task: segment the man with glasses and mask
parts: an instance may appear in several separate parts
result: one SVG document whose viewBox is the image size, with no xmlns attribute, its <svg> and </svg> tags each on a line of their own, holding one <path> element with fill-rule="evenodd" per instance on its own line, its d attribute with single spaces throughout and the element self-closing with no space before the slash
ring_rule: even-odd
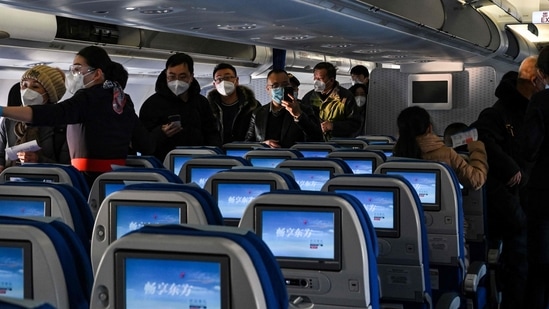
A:
<svg viewBox="0 0 549 309">
<path fill-rule="evenodd" d="M 229 143 L 235 141 L 244 141 L 248 127 L 253 111 L 261 106 L 254 93 L 251 89 L 240 85 L 236 70 L 232 65 L 225 63 L 220 63 L 213 69 L 213 84 L 215 88 L 208 93 L 207 97 L 216 120 L 217 127 L 221 134 L 223 144 Z"/>
<path fill-rule="evenodd" d="M 194 78 L 194 61 L 190 56 L 184 53 L 178 53 L 173 55 L 167 60 L 165 68 L 158 77 L 156 82 L 155 93 L 144 102 L 139 113 L 139 117 L 147 129 L 156 136 L 156 150 L 154 155 L 163 162 L 167 153 L 178 146 L 221 146 L 221 138 L 207 99 L 200 94 L 200 86 Z"/>
<path fill-rule="evenodd" d="M 318 142 L 322 141 L 322 134 L 319 123 L 311 107 L 300 104 L 294 95 L 288 75 L 285 70 L 274 69 L 269 72 L 267 76 L 267 84 L 266 89 L 271 98 L 271 101 L 257 109 L 253 114 L 250 121 L 248 132 L 246 137 L 246 141 L 257 142 L 262 142 L 272 148 L 289 148 L 297 142 Z"/>
<path fill-rule="evenodd" d="M 323 133 L 325 141 L 329 141 L 333 137 L 355 137 L 361 125 L 361 119 L 358 112 L 356 111 L 357 107 L 354 96 L 350 91 L 340 86 L 336 79 L 336 69 L 331 63 L 325 62 L 316 64 L 313 70 L 314 78 L 314 89 L 305 94 L 302 100 L 303 104 L 311 106 L 320 119 L 321 129 Z"/>
</svg>

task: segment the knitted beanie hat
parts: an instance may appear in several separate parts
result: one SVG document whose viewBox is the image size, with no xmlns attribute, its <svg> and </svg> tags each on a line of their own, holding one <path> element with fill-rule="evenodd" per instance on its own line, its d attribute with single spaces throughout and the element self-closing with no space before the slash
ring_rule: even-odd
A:
<svg viewBox="0 0 549 309">
<path fill-rule="evenodd" d="M 29 79 L 33 79 L 39 82 L 45 89 L 49 97 L 49 101 L 52 103 L 56 103 L 62 98 L 65 93 L 66 89 L 65 84 L 65 75 L 61 69 L 57 68 L 50 67 L 45 65 L 38 65 L 31 68 L 24 73 L 21 80 Z"/>
</svg>

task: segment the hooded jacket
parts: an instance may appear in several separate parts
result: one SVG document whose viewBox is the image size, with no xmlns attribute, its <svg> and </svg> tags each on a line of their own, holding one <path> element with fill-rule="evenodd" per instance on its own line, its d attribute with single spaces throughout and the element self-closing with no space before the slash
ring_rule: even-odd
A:
<svg viewBox="0 0 549 309">
<path fill-rule="evenodd" d="M 488 171 L 488 167 L 486 151 L 484 145 L 481 141 L 474 141 L 467 144 L 470 157 L 469 164 L 464 158 L 451 148 L 446 146 L 440 137 L 432 133 L 427 133 L 416 138 L 422 153 L 422 159 L 443 162 L 449 165 L 456 173 L 460 183 L 466 187 L 476 190 L 480 189 L 484 184 L 486 180 Z"/>
<path fill-rule="evenodd" d="M 204 145 L 221 147 L 221 138 L 217 129 L 216 122 L 206 98 L 200 94 L 200 86 L 194 78 L 188 89 L 188 101 L 186 102 L 172 92 L 167 85 L 166 70 L 163 70 L 159 75 L 156 82 L 155 93 L 148 98 L 143 104 L 138 115 L 140 119 L 148 130 L 153 133 L 157 141 L 156 150 L 154 155 L 159 159 L 163 161 L 167 153 L 178 146 L 204 146 Z M 168 117 L 171 115 L 180 115 L 183 130 L 171 137 L 167 137 L 161 130 L 162 125 L 169 123 Z"/>
<path fill-rule="evenodd" d="M 488 162 L 490 166 L 486 187 L 486 192 L 489 229 L 492 237 L 498 237 L 502 235 L 521 235 L 520 230 L 526 226 L 526 216 L 522 207 L 520 193 L 528 178 L 524 170 L 526 166 L 520 154 L 520 134 L 523 128 L 524 118 L 529 101 L 517 89 L 517 74 L 502 79 L 496 89 L 495 94 L 498 99 L 493 106 L 485 109 L 480 113 L 478 119 L 470 126 L 477 128 L 480 140 L 484 142 L 488 157 Z M 522 175 L 521 182 L 518 186 L 510 187 L 506 183 L 520 170 Z"/>
<path fill-rule="evenodd" d="M 232 130 L 232 136 L 231 140 L 223 140 L 223 144 L 235 141 L 243 141 L 245 140 L 252 114 L 255 110 L 261 106 L 260 102 L 255 97 L 255 95 L 251 89 L 243 86 L 238 86 L 236 89 L 238 98 L 239 110 L 233 121 L 232 128 L 223 128 L 223 112 L 220 106 L 222 103 L 221 94 L 215 89 L 211 90 L 207 95 L 210 107 L 216 120 L 217 127 L 221 137 L 224 137 L 224 130 Z"/>
</svg>

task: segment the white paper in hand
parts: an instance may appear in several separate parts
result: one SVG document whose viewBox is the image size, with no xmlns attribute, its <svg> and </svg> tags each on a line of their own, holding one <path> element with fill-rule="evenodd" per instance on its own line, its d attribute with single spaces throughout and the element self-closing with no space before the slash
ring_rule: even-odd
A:
<svg viewBox="0 0 549 309">
<path fill-rule="evenodd" d="M 18 159 L 17 153 L 20 152 L 32 152 L 37 151 L 41 149 L 42 148 L 38 145 L 36 140 L 31 140 L 33 141 L 26 142 L 6 149 L 6 153 L 8 156 L 9 160 L 14 160 Z"/>
<path fill-rule="evenodd" d="M 458 147 L 462 145 L 464 145 L 470 142 L 478 140 L 478 133 L 476 128 L 475 128 L 462 132 L 461 132 L 451 136 L 452 144 L 452 148 Z"/>
</svg>

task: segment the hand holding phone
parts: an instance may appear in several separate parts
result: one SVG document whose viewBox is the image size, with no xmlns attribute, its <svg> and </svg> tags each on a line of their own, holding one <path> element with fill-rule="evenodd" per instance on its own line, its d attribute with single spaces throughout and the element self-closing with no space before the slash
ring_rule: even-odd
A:
<svg viewBox="0 0 549 309">
<path fill-rule="evenodd" d="M 293 87 L 284 87 L 284 95 L 283 100 L 288 102 L 292 102 L 293 101 L 291 97 L 289 96 L 290 94 L 293 98 Z"/>
<path fill-rule="evenodd" d="M 173 123 L 176 126 L 181 127 L 181 119 L 180 115 L 176 114 L 174 115 L 172 115 L 168 116 L 168 119 L 169 123 Z"/>
</svg>

